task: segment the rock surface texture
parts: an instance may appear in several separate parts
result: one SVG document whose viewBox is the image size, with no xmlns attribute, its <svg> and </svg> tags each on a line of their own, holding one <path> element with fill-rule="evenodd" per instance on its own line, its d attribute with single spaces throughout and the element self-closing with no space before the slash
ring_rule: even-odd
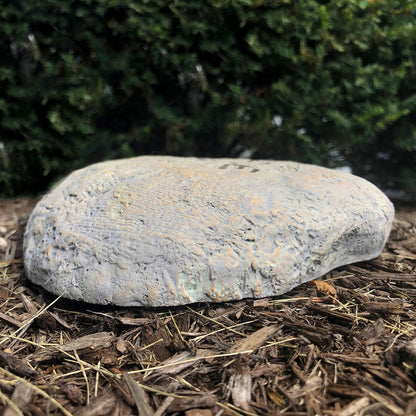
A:
<svg viewBox="0 0 416 416">
<path fill-rule="evenodd" d="M 205 301 L 214 302 L 271 296 L 284 293 L 303 282 L 316 278 L 341 265 L 370 259 L 379 256 L 389 234 L 394 215 L 393 206 L 384 194 L 369 182 L 349 174 L 320 167 L 290 162 L 268 161 L 253 161 L 241 159 L 207 159 L 145 156 L 96 164 L 72 173 L 38 203 L 29 220 L 25 234 L 24 263 L 28 278 L 55 294 L 92 303 L 145 306 L 166 306 Z"/>
</svg>

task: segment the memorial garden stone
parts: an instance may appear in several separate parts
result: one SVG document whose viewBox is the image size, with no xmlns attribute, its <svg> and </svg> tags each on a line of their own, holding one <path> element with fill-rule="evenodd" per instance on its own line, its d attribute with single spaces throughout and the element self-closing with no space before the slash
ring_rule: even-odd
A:
<svg viewBox="0 0 416 416">
<path fill-rule="evenodd" d="M 294 162 L 144 156 L 135 158 L 104 162 L 73 172 L 39 202 L 29 218 L 25 235 L 24 262 L 27 277 L 54 294 L 89 303 L 146 306 L 180 305 L 195 302 L 216 302 L 279 295 L 302 283 L 319 277 L 338 266 L 374 258 L 379 255 L 389 234 L 394 215 L 393 205 L 382 192 L 365 180 L 347 173 Z"/>
</svg>

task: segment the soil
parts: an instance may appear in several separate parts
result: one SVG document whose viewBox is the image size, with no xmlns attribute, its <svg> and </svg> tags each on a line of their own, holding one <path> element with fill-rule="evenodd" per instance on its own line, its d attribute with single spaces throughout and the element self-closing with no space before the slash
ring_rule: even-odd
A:
<svg viewBox="0 0 416 416">
<path fill-rule="evenodd" d="M 22 240 L 25 223 L 35 200 L 0 201 L 0 231 L 3 247 L 0 254 L 0 415 L 141 415 L 148 416 L 175 415 L 198 416 L 243 415 L 339 415 L 416 415 L 416 208 L 398 207 L 391 236 L 381 256 L 374 260 L 338 268 L 319 280 L 300 286 L 283 296 L 218 304 L 200 304 L 164 309 L 123 308 L 88 305 L 57 298 L 25 280 L 22 262 Z"/>
</svg>

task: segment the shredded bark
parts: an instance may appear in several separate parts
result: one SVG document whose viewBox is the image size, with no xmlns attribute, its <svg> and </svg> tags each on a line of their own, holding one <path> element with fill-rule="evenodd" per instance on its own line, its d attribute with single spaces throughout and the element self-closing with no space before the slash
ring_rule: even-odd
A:
<svg viewBox="0 0 416 416">
<path fill-rule="evenodd" d="M 282 296 L 272 298 L 215 304 L 198 304 L 181 307 L 152 309 L 93 306 L 58 298 L 25 280 L 22 261 L 22 241 L 25 222 L 34 202 L 28 200 L 0 201 L 0 229 L 8 245 L 0 254 L 0 415 L 142 415 L 149 416 L 178 415 L 194 416 L 235 415 L 329 415 L 391 415 L 408 416 L 416 413 L 416 208 L 399 208 L 390 238 L 381 256 L 374 260 L 338 268 L 318 281 L 303 285 Z"/>
</svg>

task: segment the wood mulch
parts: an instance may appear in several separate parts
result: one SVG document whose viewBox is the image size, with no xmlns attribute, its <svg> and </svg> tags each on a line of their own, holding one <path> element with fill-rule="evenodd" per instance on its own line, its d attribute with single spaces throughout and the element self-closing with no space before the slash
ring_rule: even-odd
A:
<svg viewBox="0 0 416 416">
<path fill-rule="evenodd" d="M 280 297 L 215 304 L 200 304 L 163 309 L 101 307 L 59 299 L 30 284 L 23 275 L 21 242 L 24 225 L 33 201 L 0 201 L 0 233 L 8 245 L 0 253 L 0 412 L 4 416 L 24 415 L 124 415 L 156 416 L 169 415 L 203 416 L 236 415 L 334 415 L 342 416 L 365 415 L 416 415 L 416 210 L 404 208 L 398 210 L 391 237 L 381 256 L 377 259 L 340 268 L 328 274 L 325 279 L 305 284 Z"/>
</svg>

